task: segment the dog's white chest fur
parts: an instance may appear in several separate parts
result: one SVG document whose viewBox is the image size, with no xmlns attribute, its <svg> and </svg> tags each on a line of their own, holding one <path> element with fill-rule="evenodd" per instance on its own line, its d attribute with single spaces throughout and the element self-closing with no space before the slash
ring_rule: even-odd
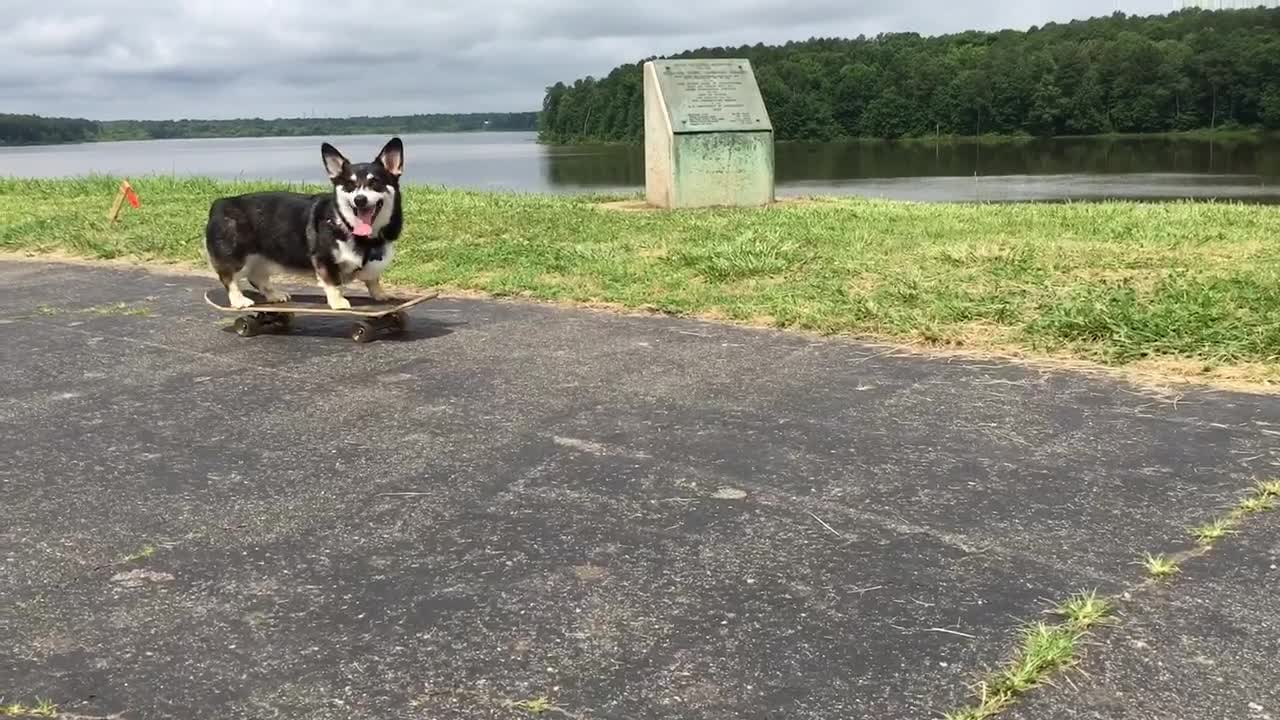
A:
<svg viewBox="0 0 1280 720">
<path fill-rule="evenodd" d="M 364 264 L 364 254 L 357 247 L 355 241 L 348 239 L 338 239 L 333 254 L 334 261 L 345 274 L 351 274 L 361 269 Z"/>
<path fill-rule="evenodd" d="M 355 274 L 355 278 L 362 281 L 377 280 L 392 260 L 394 253 L 394 245 L 391 243 L 385 243 L 382 249 L 382 254 L 381 258 L 368 262 Z"/>
<path fill-rule="evenodd" d="M 365 263 L 364 254 L 353 240 L 338 240 L 333 255 L 335 261 L 341 270 L 344 276 L 352 279 L 365 281 L 379 278 L 391 261 L 394 254 L 394 246 L 390 243 L 384 244 L 382 248 L 382 257 Z"/>
</svg>

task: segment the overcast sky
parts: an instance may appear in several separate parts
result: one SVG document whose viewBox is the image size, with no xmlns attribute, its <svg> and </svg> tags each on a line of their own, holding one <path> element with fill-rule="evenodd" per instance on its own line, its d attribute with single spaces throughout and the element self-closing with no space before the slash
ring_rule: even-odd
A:
<svg viewBox="0 0 1280 720">
<path fill-rule="evenodd" d="M 110 119 L 121 118 L 335 116 L 537 109 L 545 86 L 589 74 L 602 75 L 622 63 L 697 47 L 903 31 L 933 34 L 969 29 L 1015 28 L 1111 13 L 1118 7 L 1131 14 L 1168 13 L 1176 0 L 699 0 L 475 0 L 451 1 L 375 0 L 319 3 L 312 0 L 44 0 L 0 0 L 0 47 L 5 50 L 0 69 L 0 111 Z"/>
</svg>

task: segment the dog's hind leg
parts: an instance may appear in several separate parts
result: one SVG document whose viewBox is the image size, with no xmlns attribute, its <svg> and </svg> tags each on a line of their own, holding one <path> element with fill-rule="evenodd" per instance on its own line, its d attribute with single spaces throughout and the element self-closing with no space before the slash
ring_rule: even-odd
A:
<svg viewBox="0 0 1280 720">
<path fill-rule="evenodd" d="M 247 276 L 251 285 L 266 297 L 267 301 L 273 303 L 289 302 L 290 297 L 287 292 L 276 289 L 271 283 L 271 268 L 266 262 L 253 263 L 248 267 Z"/>
<path fill-rule="evenodd" d="M 244 295 L 238 283 L 238 279 L 245 271 L 245 259 L 237 241 L 238 230 L 234 216 L 234 212 L 222 199 L 213 204 L 206 227 L 206 253 L 210 265 L 227 291 L 229 303 L 232 307 L 240 309 L 252 306 L 254 302 Z"/>
<path fill-rule="evenodd" d="M 216 271 L 220 280 L 226 289 L 231 307 L 241 309 L 249 307 L 253 305 L 254 301 L 244 295 L 239 285 L 237 278 L 238 272 L 219 267 Z"/>
</svg>

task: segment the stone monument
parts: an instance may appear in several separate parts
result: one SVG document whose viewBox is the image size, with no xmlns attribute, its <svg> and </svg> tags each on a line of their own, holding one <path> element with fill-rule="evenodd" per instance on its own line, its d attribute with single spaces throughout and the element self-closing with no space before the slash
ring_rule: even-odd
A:
<svg viewBox="0 0 1280 720">
<path fill-rule="evenodd" d="M 646 201 L 659 208 L 685 208 L 719 206 L 766 206 L 775 200 L 773 128 L 749 60 L 742 59 L 651 60 L 644 65 Z"/>
</svg>

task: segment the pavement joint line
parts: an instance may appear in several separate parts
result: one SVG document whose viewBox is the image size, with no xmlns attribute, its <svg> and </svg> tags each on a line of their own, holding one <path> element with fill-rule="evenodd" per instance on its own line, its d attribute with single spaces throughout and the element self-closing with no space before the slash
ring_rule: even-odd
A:
<svg viewBox="0 0 1280 720">
<path fill-rule="evenodd" d="M 1043 568 L 1058 569 L 1058 565 L 1040 556 L 1027 554 L 1001 547 L 994 543 L 977 545 L 958 535 L 925 526 L 909 523 L 899 518 L 891 519 L 831 502 L 821 501 L 814 502 L 795 497 L 783 497 L 750 483 L 738 483 L 760 506 L 791 512 L 798 509 L 818 519 L 820 523 L 846 543 L 853 541 L 818 517 L 817 511 L 839 515 L 846 519 L 903 535 L 921 535 L 970 555 L 993 555 L 1020 560 Z M 641 498 L 639 502 L 651 502 L 657 504 L 680 502 L 741 502 L 737 500 L 723 500 L 708 496 Z M 538 475 L 545 463 L 524 474 L 505 489 L 502 495 L 514 497 L 525 490 L 525 481 Z M 1115 579 L 1089 571 L 1078 571 L 1081 577 L 1097 583 L 1109 582 Z"/>
<path fill-rule="evenodd" d="M 545 695 L 523 700 L 502 697 L 486 692 L 456 688 L 451 689 L 427 690 L 409 702 L 411 706 L 416 709 L 426 704 L 429 699 L 443 697 L 464 698 L 499 709 L 522 711 L 533 716 L 554 715 L 573 720 L 589 720 L 590 715 L 585 715 L 568 710 L 557 705 Z"/>
<path fill-rule="evenodd" d="M 44 323 L 24 318 L 16 318 L 14 321 L 91 337 L 100 337 L 104 339 L 135 345 L 139 345 L 172 352 L 179 354 L 200 357 L 221 362 L 228 360 L 228 356 L 206 351 L 193 350 L 168 345 L 138 338 L 127 338 L 116 336 L 110 333 L 95 333 L 76 327 L 72 327 L 51 323 Z M 289 376 L 299 379 L 305 379 L 306 375 L 299 373 L 291 373 L 284 369 L 278 368 L 269 368 L 241 361 L 237 361 L 241 369 L 254 370 L 274 376 Z"/>
<path fill-rule="evenodd" d="M 922 535 L 969 555 L 995 555 L 1022 560 L 1041 567 L 1058 568 L 1056 564 L 1047 562 L 1041 557 L 1017 552 L 1000 547 L 994 543 L 976 545 L 955 534 L 905 522 L 900 518 L 888 520 L 883 516 L 865 512 L 827 501 L 808 501 L 794 497 L 787 498 L 759 489 L 749 483 L 738 483 L 741 487 L 749 489 L 748 494 L 761 506 L 788 512 L 799 510 L 816 520 L 820 527 L 839 538 L 846 544 L 856 541 L 834 528 L 815 513 L 814 509 L 840 515 L 846 519 L 903 535 Z M 739 500 L 725 500 L 709 496 L 683 496 L 645 499 L 652 503 L 735 502 Z M 1107 581 L 1106 577 L 1082 571 L 1090 580 Z"/>
<path fill-rule="evenodd" d="M 1051 569 L 1059 569 L 1060 565 L 1046 559 L 1042 556 L 1024 553 L 1003 547 L 994 542 L 979 545 L 972 543 L 962 536 L 921 525 L 912 524 L 899 518 L 893 519 L 826 501 L 808 501 L 798 498 L 784 498 L 766 491 L 751 491 L 753 495 L 761 505 L 789 512 L 796 508 L 816 517 L 815 510 L 838 515 L 864 525 L 868 525 L 902 535 L 922 535 L 972 556 L 996 556 L 1023 561 L 1036 566 Z M 1080 576 L 1090 581 L 1099 583 L 1115 581 L 1110 577 L 1085 570 L 1077 570 Z M 720 502 L 712 498 L 686 498 L 686 500 Z M 854 542 L 844 534 L 836 532 L 846 542 Z"/>
<path fill-rule="evenodd" d="M 810 501 L 796 497 L 785 497 L 767 491 L 751 483 L 736 483 L 760 506 L 788 513 L 798 513 L 819 521 L 820 527 L 840 538 L 832 542 L 848 544 L 856 541 L 830 525 L 817 515 L 816 511 L 854 521 L 859 524 L 905 536 L 925 536 L 941 544 L 962 552 L 969 556 L 995 556 L 1022 561 L 1037 567 L 1053 570 L 1060 570 L 1060 564 L 1047 560 L 1043 556 L 1024 553 L 1001 546 L 994 542 L 976 544 L 957 534 L 907 522 L 899 518 L 888 518 L 827 501 Z M 639 502 L 656 504 L 704 502 L 711 503 L 738 503 L 744 500 L 728 500 L 707 496 L 652 497 L 640 498 Z M 1081 578 L 1098 584 L 1114 582 L 1115 578 L 1084 569 L 1074 569 Z M 515 497 L 526 491 L 523 486 L 526 478 L 522 477 L 501 493 L 505 497 Z"/>
<path fill-rule="evenodd" d="M 1136 605 L 1144 594 L 1152 588 L 1170 583 L 1174 572 L 1158 578 L 1149 574 L 1120 593 L 1099 599 L 1100 608 L 1092 621 L 1085 623 L 1063 611 L 1073 603 L 1083 603 L 1096 598 L 1094 594 L 1078 594 L 1050 612 L 1067 617 L 1061 624 L 1048 626 L 1041 622 L 1035 625 L 1025 625 L 1021 631 L 1024 641 L 1021 655 L 1017 654 L 999 670 L 978 681 L 975 687 L 976 704 L 943 714 L 944 720 L 986 720 L 997 716 L 1015 704 L 1022 695 L 1052 681 L 1050 675 L 1071 669 L 1079 662 L 1081 653 L 1077 652 L 1076 645 L 1096 627 L 1118 624 L 1111 620 L 1121 608 Z M 1274 511 L 1280 501 L 1280 479 L 1257 483 L 1252 490 L 1229 511 L 1211 521 L 1234 529 L 1254 516 Z M 1205 542 L 1197 539 L 1197 546 L 1174 554 L 1175 563 L 1206 557 L 1215 548 L 1215 541 Z M 1046 661 L 1040 664 L 1033 656 L 1041 637 L 1061 642 L 1058 653 L 1046 656 Z M 1226 539 L 1230 533 L 1225 533 L 1214 539 Z M 1196 539 L 1196 528 L 1191 528 L 1190 535 Z"/>
<path fill-rule="evenodd" d="M 5 696 L 0 695 L 0 718 L 28 719 L 33 718 L 45 718 L 53 720 L 124 720 L 124 712 L 103 716 L 78 714 L 61 712 L 56 704 L 50 700 L 37 698 L 34 706 L 19 702 L 5 703 Z"/>
</svg>

